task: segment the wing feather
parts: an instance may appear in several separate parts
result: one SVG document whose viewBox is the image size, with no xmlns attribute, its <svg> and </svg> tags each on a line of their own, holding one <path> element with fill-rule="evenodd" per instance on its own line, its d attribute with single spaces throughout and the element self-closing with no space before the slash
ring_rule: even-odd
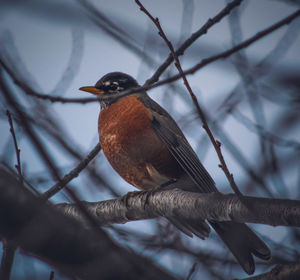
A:
<svg viewBox="0 0 300 280">
<path fill-rule="evenodd" d="M 152 116 L 152 125 L 155 132 L 160 139 L 167 145 L 168 149 L 184 170 L 194 182 L 201 192 L 217 192 L 214 181 L 201 163 L 196 154 L 192 148 L 183 134 L 181 130 L 176 123 L 168 113 L 154 101 L 145 95 L 144 97 L 139 98 L 142 103 L 150 109 Z"/>
</svg>

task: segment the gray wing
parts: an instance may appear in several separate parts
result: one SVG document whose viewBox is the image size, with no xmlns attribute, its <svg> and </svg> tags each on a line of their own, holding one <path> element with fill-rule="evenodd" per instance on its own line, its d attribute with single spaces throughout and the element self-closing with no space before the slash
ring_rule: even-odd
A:
<svg viewBox="0 0 300 280">
<path fill-rule="evenodd" d="M 217 192 L 214 181 L 201 163 L 196 154 L 192 148 L 183 134 L 181 130 L 176 123 L 168 113 L 158 104 L 146 95 L 146 94 L 138 99 L 151 111 L 153 117 L 152 122 L 153 128 L 158 137 L 166 144 L 168 148 L 171 153 L 181 166 L 186 173 L 194 182 L 201 192 Z"/>
</svg>

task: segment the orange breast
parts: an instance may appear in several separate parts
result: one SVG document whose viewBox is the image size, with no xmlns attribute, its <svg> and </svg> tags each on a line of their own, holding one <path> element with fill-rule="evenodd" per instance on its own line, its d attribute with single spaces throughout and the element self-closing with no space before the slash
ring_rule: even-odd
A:
<svg viewBox="0 0 300 280">
<path fill-rule="evenodd" d="M 123 98 L 117 102 L 102 110 L 99 117 L 98 127 L 101 146 L 105 155 L 112 166 L 126 181 L 141 189 L 150 189 L 155 187 L 164 181 L 168 181 L 172 172 L 177 165 L 165 144 L 160 141 L 152 129 L 151 118 L 151 112 L 138 100 L 136 96 L 130 96 Z"/>
</svg>

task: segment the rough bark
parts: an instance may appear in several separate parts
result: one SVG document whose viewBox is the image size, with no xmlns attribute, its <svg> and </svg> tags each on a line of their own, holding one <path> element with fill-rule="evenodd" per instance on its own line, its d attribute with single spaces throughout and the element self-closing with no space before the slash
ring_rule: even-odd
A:
<svg viewBox="0 0 300 280">
<path fill-rule="evenodd" d="M 145 192 L 133 192 L 121 198 L 98 202 L 83 202 L 83 204 L 89 212 L 100 224 L 105 225 L 116 223 L 125 223 L 129 221 L 153 218 L 160 216 L 170 217 L 175 216 L 185 219 L 204 219 L 218 221 L 230 221 L 265 224 L 275 226 L 300 226 L 300 201 L 284 199 L 275 199 L 243 196 L 243 202 L 235 194 L 207 193 L 197 193 L 187 192 L 177 189 L 171 190 L 160 190 L 149 193 Z M 66 214 L 81 220 L 84 220 L 78 208 L 75 204 L 68 204 L 64 203 L 55 205 Z"/>
</svg>

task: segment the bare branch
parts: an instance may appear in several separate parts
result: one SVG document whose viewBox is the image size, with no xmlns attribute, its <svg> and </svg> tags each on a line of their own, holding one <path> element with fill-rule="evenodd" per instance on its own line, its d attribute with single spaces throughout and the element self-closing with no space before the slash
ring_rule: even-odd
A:
<svg viewBox="0 0 300 280">
<path fill-rule="evenodd" d="M 14 244 L 7 240 L 3 240 L 3 253 L 1 261 L 0 274 L 0 279 L 7 280 L 9 280 L 12 269 L 15 254 L 16 250 L 16 246 Z M 24 180 L 21 169 L 20 150 L 18 147 L 17 141 L 14 129 L 14 127 L 11 115 L 8 109 L 6 112 L 7 115 L 10 128 L 10 132 L 11 132 L 14 144 L 17 161 L 17 163 L 15 166 L 17 170 L 20 183 L 21 183 L 22 186 L 24 182 Z"/>
<path fill-rule="evenodd" d="M 219 22 L 226 16 L 236 7 L 244 0 L 235 0 L 230 3 L 223 9 L 214 17 L 210 19 L 208 19 L 206 23 L 198 30 L 194 33 L 177 49 L 175 53 L 177 57 L 183 55 L 185 50 L 193 44 L 198 38 L 207 33 L 208 30 L 214 25 Z M 144 86 L 153 84 L 153 83 L 157 82 L 159 78 L 161 75 L 173 61 L 174 57 L 172 53 L 170 53 L 168 57 L 152 76 L 152 77 L 148 79 L 144 85 Z"/>
<path fill-rule="evenodd" d="M 289 24 L 291 22 L 295 19 L 300 16 L 300 10 L 296 11 L 289 16 L 265 29 L 259 32 L 255 35 L 244 41 L 234 47 L 216 55 L 204 59 L 199 63 L 189 69 L 185 70 L 183 74 L 187 75 L 193 74 L 197 71 L 201 69 L 209 64 L 221 59 L 224 59 L 237 52 L 249 46 L 262 38 L 266 36 L 285 25 Z M 171 77 L 158 82 L 150 87 L 152 88 L 156 87 L 173 82 L 181 78 L 180 73 Z M 146 89 L 150 88 L 147 87 Z"/>
<path fill-rule="evenodd" d="M 144 192 L 135 192 L 121 198 L 98 202 L 83 202 L 88 212 L 96 218 L 101 225 L 109 225 L 115 223 L 125 223 L 129 221 L 154 218 L 159 216 L 168 217 L 176 216 L 182 219 L 194 219 L 220 221 L 229 221 L 265 224 L 276 226 L 282 225 L 289 226 L 300 226 L 300 201 L 296 200 L 263 198 L 244 196 L 245 204 L 240 201 L 239 197 L 233 194 L 209 193 L 197 193 L 187 192 L 178 189 L 164 190 L 154 191 L 150 193 Z M 78 219 L 84 221 L 81 213 L 76 205 L 63 203 L 55 205 L 66 214 Z"/>
<path fill-rule="evenodd" d="M 16 246 L 11 242 L 7 240 L 3 240 L 3 253 L 1 261 L 0 274 L 0 279 L 5 280 L 9 280 L 10 278 L 11 273 L 14 259 L 16 248 Z"/>
<path fill-rule="evenodd" d="M 2 66 L 12 79 L 16 85 L 23 89 L 23 90 L 27 95 L 35 97 L 43 100 L 47 100 L 52 102 L 67 103 L 75 103 L 84 104 L 92 102 L 96 102 L 100 99 L 94 98 L 67 98 L 45 94 L 42 94 L 37 92 L 26 84 L 26 83 L 20 80 L 6 64 L 2 59 L 0 56 L 0 65 Z"/>
<path fill-rule="evenodd" d="M 21 109 L 19 105 L 15 100 L 9 89 L 5 83 L 3 78 L 0 72 L 0 88 L 7 102 L 14 110 L 19 118 L 22 125 L 22 126 L 38 152 L 40 156 L 48 167 L 51 172 L 53 177 L 57 180 L 60 181 L 59 171 L 55 165 L 53 160 L 50 156 L 48 151 L 47 151 L 34 130 L 33 129 L 31 125 L 32 124 L 28 122 L 26 117 L 24 113 Z"/>
<path fill-rule="evenodd" d="M 93 149 L 87 156 L 87 157 L 82 160 L 78 165 L 67 174 L 57 183 L 52 187 L 41 195 L 41 198 L 47 200 L 57 193 L 73 179 L 77 177 L 82 170 L 92 161 L 99 152 L 101 149 L 100 144 L 97 144 Z"/>
<path fill-rule="evenodd" d="M 6 112 L 8 119 L 8 120 L 10 127 L 10 131 L 12 135 L 15 149 L 17 161 L 17 164 L 15 166 L 18 172 L 20 182 L 23 184 L 23 177 L 21 169 L 20 153 L 20 149 L 18 147 L 17 141 L 14 129 L 14 127 L 11 115 L 8 109 Z"/>
<path fill-rule="evenodd" d="M 188 274 L 186 278 L 186 280 L 190 280 L 196 269 L 197 263 L 194 263 L 191 267 Z"/>
</svg>

